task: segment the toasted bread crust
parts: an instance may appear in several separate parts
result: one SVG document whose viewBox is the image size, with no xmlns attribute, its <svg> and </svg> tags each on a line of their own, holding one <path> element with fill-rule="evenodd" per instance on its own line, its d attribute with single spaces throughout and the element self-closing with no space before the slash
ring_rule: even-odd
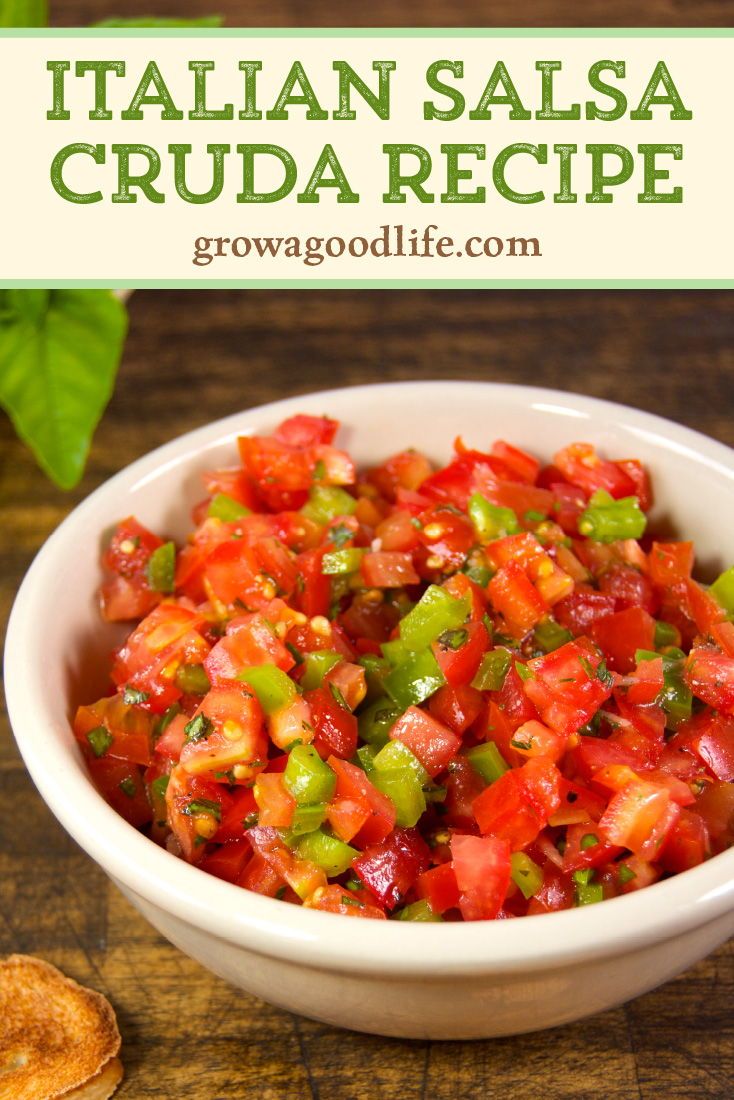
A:
<svg viewBox="0 0 734 1100">
<path fill-rule="evenodd" d="M 108 1100 L 115 1092 L 123 1077 L 123 1067 L 121 1061 L 116 1057 L 111 1059 L 101 1070 L 98 1074 L 81 1086 L 63 1094 L 61 1100 Z"/>
<path fill-rule="evenodd" d="M 108 1001 L 100 994 L 82 987 L 45 961 L 29 956 L 11 955 L 0 958 L 0 1100 L 48 1100 L 77 1088 L 96 1075 L 119 1052 L 120 1038 L 114 1013 Z"/>
</svg>

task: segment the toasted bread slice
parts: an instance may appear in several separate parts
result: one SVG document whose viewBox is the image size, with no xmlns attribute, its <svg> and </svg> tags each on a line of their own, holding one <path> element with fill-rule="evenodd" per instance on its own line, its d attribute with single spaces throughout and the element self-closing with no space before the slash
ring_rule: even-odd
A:
<svg viewBox="0 0 734 1100">
<path fill-rule="evenodd" d="M 119 1051 L 120 1037 L 113 1009 L 104 997 L 79 985 L 48 963 L 30 956 L 12 955 L 0 959 L 0 1100 L 47 1100 L 67 1093 L 95 1077 Z"/>
<path fill-rule="evenodd" d="M 109 1100 L 116 1090 L 123 1076 L 123 1067 L 121 1061 L 115 1057 L 108 1062 L 97 1075 L 81 1086 L 63 1094 L 60 1100 Z"/>
</svg>

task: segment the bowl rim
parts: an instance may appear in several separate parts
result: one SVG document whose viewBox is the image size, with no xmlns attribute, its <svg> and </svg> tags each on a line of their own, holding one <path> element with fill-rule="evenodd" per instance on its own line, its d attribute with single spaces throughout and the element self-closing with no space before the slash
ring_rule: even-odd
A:
<svg viewBox="0 0 734 1100">
<path fill-rule="evenodd" d="M 285 904 L 216 879 L 167 852 L 124 821 L 95 790 L 74 744 L 54 736 L 54 713 L 41 702 L 37 688 L 44 675 L 38 656 L 38 634 L 32 628 L 47 605 L 44 594 L 53 589 L 54 561 L 104 496 L 130 491 L 166 467 L 187 466 L 201 448 L 257 429 L 260 422 L 327 405 L 349 391 L 358 410 L 360 394 L 413 397 L 430 390 L 456 397 L 457 389 L 489 389 L 506 400 L 572 416 L 605 414 L 608 422 L 694 460 L 734 483 L 734 451 L 724 444 L 662 417 L 610 401 L 552 389 L 482 381 L 437 380 L 378 383 L 311 392 L 248 408 L 184 434 L 147 453 L 103 483 L 72 510 L 41 547 L 19 588 L 9 619 L 5 650 L 5 690 L 10 720 L 21 755 L 40 794 L 60 823 L 92 858 L 130 893 L 203 931 L 257 953 L 316 968 L 384 976 L 429 974 L 434 978 L 543 969 L 623 953 L 666 940 L 722 917 L 734 907 L 734 848 L 699 866 L 646 889 L 605 901 L 603 905 L 496 922 L 421 924 L 361 920 L 356 926 L 346 917 Z"/>
</svg>

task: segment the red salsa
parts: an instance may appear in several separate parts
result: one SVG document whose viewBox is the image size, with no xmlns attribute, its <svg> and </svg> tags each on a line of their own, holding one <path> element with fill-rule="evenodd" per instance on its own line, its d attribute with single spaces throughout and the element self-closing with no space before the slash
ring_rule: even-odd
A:
<svg viewBox="0 0 734 1100">
<path fill-rule="evenodd" d="M 558 452 L 549 466 L 504 440 L 481 452 L 456 440 L 453 460 L 441 468 L 411 449 L 363 472 L 334 442 L 337 422 L 300 414 L 282 423 L 272 436 L 239 439 L 240 466 L 208 472 L 187 543 L 178 547 L 129 518 L 119 524 L 104 555 L 103 617 L 132 627 L 112 660 L 110 694 L 78 711 L 73 726 L 98 789 L 121 815 L 175 855 L 247 890 L 346 916 L 427 921 L 511 918 L 594 904 L 694 867 L 734 843 L 734 568 L 707 587 L 693 579 L 694 553 L 691 542 L 657 541 L 647 526 L 652 499 L 649 475 L 638 460 L 601 458 L 590 444 L 575 443 Z"/>
</svg>

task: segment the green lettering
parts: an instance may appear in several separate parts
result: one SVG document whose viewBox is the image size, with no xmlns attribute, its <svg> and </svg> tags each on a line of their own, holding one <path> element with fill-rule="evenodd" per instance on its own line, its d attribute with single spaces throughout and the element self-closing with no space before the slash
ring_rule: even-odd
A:
<svg viewBox="0 0 734 1100">
<path fill-rule="evenodd" d="M 656 181 L 670 179 L 670 170 L 658 168 L 656 164 L 656 157 L 660 154 L 671 155 L 676 162 L 682 160 L 683 155 L 682 144 L 662 144 L 654 145 L 640 144 L 637 149 L 643 156 L 644 180 L 642 193 L 638 194 L 638 203 L 683 203 L 683 189 L 679 186 L 674 187 L 671 192 L 657 192 L 656 187 Z"/>
<path fill-rule="evenodd" d="M 508 161 L 517 154 L 527 154 L 533 157 L 538 163 L 543 165 L 547 163 L 547 145 L 543 144 L 538 146 L 525 143 L 514 143 L 501 150 L 495 160 L 493 167 L 493 180 L 498 193 L 509 201 L 520 204 L 533 204 L 544 200 L 545 196 L 543 191 L 538 191 L 526 193 L 517 191 L 511 188 L 505 177 L 505 171 Z"/>
<path fill-rule="evenodd" d="M 245 121 L 262 120 L 262 112 L 257 109 L 256 73 L 262 70 L 262 63 L 258 61 L 241 61 L 239 63 L 239 70 L 245 73 L 245 108 L 239 112 L 239 119 Z"/>
<path fill-rule="evenodd" d="M 320 201 L 320 197 L 317 193 L 318 189 L 325 187 L 338 189 L 337 203 L 359 203 L 359 195 L 353 191 L 331 144 L 326 144 L 321 153 L 311 176 L 304 190 L 297 197 L 298 203 L 316 203 Z M 333 174 L 329 177 L 325 175 L 327 169 Z"/>
<path fill-rule="evenodd" d="M 468 116 L 473 120 L 490 120 L 492 116 L 490 105 L 509 105 L 511 109 L 508 115 L 509 120 L 527 120 L 531 119 L 531 113 L 526 110 L 503 62 L 498 60 L 477 106 Z M 505 95 L 498 95 L 497 90 L 500 83 L 504 90 Z"/>
<path fill-rule="evenodd" d="M 580 104 L 576 103 L 566 110 L 553 108 L 553 73 L 562 69 L 562 61 L 537 61 L 535 66 L 537 71 L 542 72 L 542 107 L 540 111 L 536 111 L 536 120 L 578 120 L 580 116 Z"/>
<path fill-rule="evenodd" d="M 207 192 L 192 192 L 188 187 L 186 181 L 186 161 L 188 156 L 192 151 L 192 146 L 184 144 L 170 144 L 167 149 L 174 155 L 174 178 L 176 191 L 180 198 L 191 204 L 206 204 L 218 199 L 222 192 L 224 183 L 224 158 L 231 150 L 230 145 L 218 144 L 207 144 L 207 153 L 212 156 L 212 184 Z"/>
<path fill-rule="evenodd" d="M 602 94 L 608 96 L 613 100 L 614 106 L 606 110 L 601 109 L 592 101 L 587 101 L 585 107 L 585 116 L 587 120 L 615 121 L 624 116 L 627 106 L 627 99 L 625 94 L 619 89 L 609 84 L 601 79 L 601 72 L 612 71 L 616 77 L 622 79 L 625 75 L 626 67 L 624 61 L 601 60 L 594 63 L 589 69 L 588 80 L 591 87 Z"/>
<path fill-rule="evenodd" d="M 553 203 L 576 203 L 578 197 L 576 193 L 571 190 L 571 158 L 577 151 L 577 146 L 573 144 L 555 144 L 553 150 L 559 157 L 559 191 L 553 195 Z"/>
<path fill-rule="evenodd" d="M 439 109 L 430 101 L 424 101 L 424 119 L 429 120 L 452 121 L 457 119 L 463 114 L 465 107 L 465 98 L 461 92 L 440 80 L 438 74 L 444 71 L 451 72 L 455 78 L 463 78 L 464 66 L 462 61 L 439 60 L 432 63 L 429 67 L 426 74 L 426 82 L 431 89 L 447 97 L 451 101 L 452 107 L 445 109 Z"/>
<path fill-rule="evenodd" d="M 623 184 L 631 177 L 633 170 L 633 160 L 631 152 L 625 147 L 617 144 L 590 144 L 585 147 L 587 153 L 591 154 L 592 188 L 591 192 L 586 194 L 586 203 L 613 203 L 613 195 L 606 192 L 605 188 Z M 607 174 L 604 170 L 604 159 L 608 154 L 618 157 L 620 161 L 620 168 L 617 173 Z"/>
<path fill-rule="evenodd" d="M 459 181 L 472 179 L 472 170 L 459 168 L 459 156 L 466 154 L 474 155 L 479 161 L 484 161 L 486 157 L 486 146 L 482 144 L 443 144 L 440 151 L 445 154 L 447 167 L 447 191 L 441 195 L 441 203 L 485 203 L 486 189 L 483 185 L 471 192 L 459 192 L 458 187 Z"/>
<path fill-rule="evenodd" d="M 161 167 L 160 157 L 154 148 L 145 144 L 120 144 L 111 146 L 111 152 L 118 156 L 118 191 L 112 195 L 112 203 L 137 203 L 138 196 L 131 189 L 137 187 L 146 198 L 153 203 L 160 204 L 165 202 L 165 195 L 153 187 L 153 182 L 159 176 Z M 138 155 L 147 159 L 147 167 L 143 172 L 135 174 L 131 170 L 130 158 L 134 155 Z"/>
<path fill-rule="evenodd" d="M 266 112 L 267 120 L 287 120 L 289 116 L 287 109 L 289 105 L 303 105 L 308 108 L 305 114 L 306 120 L 324 120 L 328 119 L 328 113 L 322 109 L 315 92 L 306 74 L 301 62 L 295 61 L 292 66 L 275 103 L 273 109 Z M 300 88 L 302 94 L 298 95 L 293 93 L 297 84 Z"/>
<path fill-rule="evenodd" d="M 101 191 L 82 193 L 71 190 L 65 183 L 63 177 L 64 166 L 71 156 L 78 154 L 85 154 L 91 156 L 97 165 L 105 163 L 105 145 L 92 145 L 85 143 L 73 143 L 60 150 L 53 159 L 50 172 L 52 185 L 57 193 L 67 201 L 77 204 L 90 204 L 102 201 L 103 197 Z"/>
<path fill-rule="evenodd" d="M 75 66 L 75 75 L 80 78 L 88 72 L 94 72 L 95 96 L 95 103 L 94 110 L 89 112 L 89 120 L 110 120 L 114 117 L 107 107 L 107 77 L 109 73 L 115 73 L 119 78 L 125 75 L 126 67 L 124 61 L 78 61 Z"/>
<path fill-rule="evenodd" d="M 351 92 L 353 88 L 380 119 L 387 120 L 390 116 L 390 73 L 396 69 L 396 61 L 372 61 L 372 69 L 378 73 L 378 92 L 374 93 L 346 61 L 333 61 L 333 69 L 339 73 L 339 110 L 332 113 L 335 120 L 355 120 L 357 116 L 351 105 Z"/>
<path fill-rule="evenodd" d="M 402 188 L 410 188 L 421 204 L 434 202 L 434 194 L 426 190 L 423 185 L 430 175 L 432 164 L 429 152 L 423 146 L 412 144 L 385 144 L 382 151 L 388 154 L 389 191 L 383 194 L 383 203 L 403 203 L 407 201 Z M 401 173 L 401 159 L 404 154 L 417 157 L 420 164 L 413 175 Z"/>
<path fill-rule="evenodd" d="M 691 111 L 687 110 L 664 61 L 659 61 L 656 66 L 637 109 L 630 112 L 630 118 L 634 120 L 650 120 L 653 116 L 650 109 L 651 105 L 667 105 L 671 106 L 670 120 L 690 120 L 693 116 Z M 657 89 L 662 84 L 666 94 L 657 94 Z"/>
<path fill-rule="evenodd" d="M 70 71 L 71 65 L 69 61 L 47 61 L 47 70 L 52 72 L 53 106 L 47 113 L 47 120 L 69 120 L 71 116 L 69 111 L 65 109 L 65 73 Z"/>
<path fill-rule="evenodd" d="M 280 146 L 269 144 L 259 144 L 255 145 L 237 145 L 237 152 L 243 156 L 243 190 L 237 197 L 237 203 L 269 203 L 276 202 L 290 194 L 297 180 L 297 170 L 295 161 L 289 152 Z M 283 165 L 285 172 L 284 181 L 276 190 L 268 192 L 258 191 L 255 188 L 255 157 L 263 155 L 275 157 Z"/>
<path fill-rule="evenodd" d="M 194 87 L 194 109 L 188 113 L 189 120 L 220 120 L 225 121 L 232 120 L 234 116 L 234 108 L 232 104 L 227 104 L 220 109 L 211 109 L 206 106 L 207 96 L 206 92 L 207 82 L 207 73 L 215 69 L 215 61 L 190 61 L 188 67 L 195 74 Z"/>
<path fill-rule="evenodd" d="M 127 121 L 141 121 L 145 118 L 141 106 L 158 106 L 162 107 L 161 120 L 168 121 L 181 121 L 184 117 L 183 113 L 177 109 L 170 92 L 155 61 L 151 61 L 147 66 L 134 95 L 129 107 L 121 113 L 121 119 Z M 150 94 L 151 85 L 154 91 Z"/>
</svg>

